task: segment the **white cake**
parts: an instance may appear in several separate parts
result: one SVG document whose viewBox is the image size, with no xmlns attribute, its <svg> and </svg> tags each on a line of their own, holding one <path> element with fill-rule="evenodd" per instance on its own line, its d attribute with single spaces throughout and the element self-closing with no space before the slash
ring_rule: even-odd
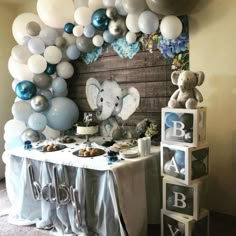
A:
<svg viewBox="0 0 236 236">
<path fill-rule="evenodd" d="M 78 135 L 93 135 L 97 133 L 98 133 L 98 125 L 94 125 L 96 126 L 77 126 L 77 130 L 76 131 Z"/>
</svg>

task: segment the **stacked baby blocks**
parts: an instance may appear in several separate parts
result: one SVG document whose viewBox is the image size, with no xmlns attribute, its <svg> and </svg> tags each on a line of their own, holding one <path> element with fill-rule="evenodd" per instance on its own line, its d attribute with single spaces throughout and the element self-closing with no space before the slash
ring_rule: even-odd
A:
<svg viewBox="0 0 236 236">
<path fill-rule="evenodd" d="M 184 71 L 182 72 L 174 71 L 171 76 L 172 82 L 180 88 L 174 92 L 169 101 L 168 107 L 162 109 L 162 131 L 161 154 L 161 174 L 163 177 L 163 208 L 161 214 L 162 218 L 161 227 L 162 236 L 183 236 L 195 236 L 199 235 L 204 236 L 209 236 L 209 211 L 205 209 L 206 203 L 206 199 L 207 185 L 206 181 L 209 171 L 209 147 L 206 141 L 206 107 L 197 107 L 197 104 L 203 100 L 201 93 L 194 87 L 202 84 L 204 80 L 204 72 L 198 72 Z"/>
</svg>

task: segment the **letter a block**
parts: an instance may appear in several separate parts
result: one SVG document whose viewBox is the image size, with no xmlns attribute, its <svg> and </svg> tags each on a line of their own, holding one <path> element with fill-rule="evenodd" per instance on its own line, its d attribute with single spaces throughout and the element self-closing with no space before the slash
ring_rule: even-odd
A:
<svg viewBox="0 0 236 236">
<path fill-rule="evenodd" d="M 163 210 L 161 212 L 161 236 L 209 236 L 209 211 L 205 209 L 203 209 L 200 214 L 200 216 L 198 220 L 194 220 L 187 217 L 183 217 L 172 213 L 167 212 Z"/>
<path fill-rule="evenodd" d="M 161 145 L 161 175 L 168 178 L 179 182 L 187 185 L 191 185 L 200 180 L 205 179 L 208 175 L 209 151 L 209 147 L 206 143 L 197 147 L 190 147 L 174 145 L 170 145 L 162 142 Z"/>
<path fill-rule="evenodd" d="M 200 181 L 190 186 L 187 186 L 177 182 L 173 182 L 166 178 L 163 178 L 163 209 L 169 212 L 175 213 L 183 216 L 198 220 L 200 211 L 206 204 L 205 202 L 206 198 L 205 193 L 206 195 L 206 182 L 202 181 Z"/>
<path fill-rule="evenodd" d="M 196 109 L 180 109 L 166 108 L 162 108 L 162 142 L 171 144 L 182 145 L 190 147 L 196 147 L 206 141 L 206 107 L 200 107 Z"/>
</svg>

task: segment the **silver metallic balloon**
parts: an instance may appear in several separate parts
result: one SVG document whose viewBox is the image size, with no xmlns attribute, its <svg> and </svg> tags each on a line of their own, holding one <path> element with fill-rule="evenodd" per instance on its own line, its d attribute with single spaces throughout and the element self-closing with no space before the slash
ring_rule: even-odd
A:
<svg viewBox="0 0 236 236">
<path fill-rule="evenodd" d="M 34 96 L 31 100 L 31 107 L 32 107 L 34 111 L 39 112 L 45 111 L 48 107 L 48 101 L 46 97 L 41 95 L 36 95 L 38 96 Z"/>
<path fill-rule="evenodd" d="M 26 26 L 27 33 L 31 36 L 35 36 L 39 35 L 41 29 L 40 25 L 36 22 L 33 21 L 29 22 Z"/>
<path fill-rule="evenodd" d="M 123 37 L 127 33 L 128 29 L 127 29 L 125 21 L 125 17 L 121 17 L 121 16 L 117 18 L 118 19 L 112 20 L 110 21 L 109 26 L 108 28 L 110 33 L 117 38 Z"/>
<path fill-rule="evenodd" d="M 37 74 L 33 77 L 33 81 L 37 88 L 44 89 L 46 89 L 50 87 L 52 82 L 52 77 L 49 75 L 45 73 L 41 73 L 43 74 Z"/>
<path fill-rule="evenodd" d="M 28 128 L 22 133 L 21 138 L 23 142 L 27 141 L 36 142 L 40 140 L 40 136 L 39 132 L 34 130 L 30 128 Z"/>
<path fill-rule="evenodd" d="M 116 9 L 117 8 L 111 7 L 109 8 L 107 8 L 106 12 L 106 16 L 111 19 L 112 19 L 112 20 L 117 18 L 118 17 L 118 13 Z"/>
<path fill-rule="evenodd" d="M 81 52 L 87 53 L 92 51 L 95 47 L 93 43 L 92 44 L 92 39 L 88 38 L 84 37 L 86 36 L 80 36 L 82 37 L 78 37 L 76 40 L 76 44 L 78 48 Z"/>
</svg>

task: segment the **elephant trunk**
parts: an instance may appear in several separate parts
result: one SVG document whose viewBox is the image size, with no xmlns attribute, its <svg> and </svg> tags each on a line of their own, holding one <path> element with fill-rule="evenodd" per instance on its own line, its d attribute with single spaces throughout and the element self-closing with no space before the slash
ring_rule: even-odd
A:
<svg viewBox="0 0 236 236">
<path fill-rule="evenodd" d="M 98 110 L 96 114 L 97 119 L 101 121 L 106 120 L 111 117 L 112 114 L 114 109 L 114 106 L 110 105 L 112 104 L 106 105 L 104 104 L 101 109 L 102 110 Z"/>
</svg>

